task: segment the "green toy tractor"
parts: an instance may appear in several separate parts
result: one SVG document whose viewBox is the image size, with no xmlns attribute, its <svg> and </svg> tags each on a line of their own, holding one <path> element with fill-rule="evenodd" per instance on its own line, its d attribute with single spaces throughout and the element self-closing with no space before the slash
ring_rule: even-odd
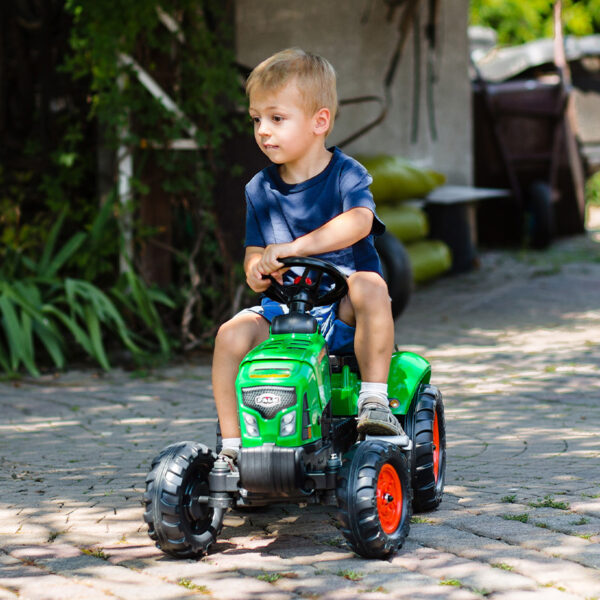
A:
<svg viewBox="0 0 600 600">
<path fill-rule="evenodd" d="M 442 500 L 446 461 L 445 421 L 442 395 L 430 382 L 431 370 L 428 361 L 413 353 L 396 351 L 392 357 L 388 382 L 390 406 L 406 432 L 405 436 L 358 436 L 356 427 L 357 401 L 361 382 L 357 362 L 353 355 L 330 355 L 315 319 L 308 312 L 312 307 L 331 304 L 347 293 L 346 277 L 330 263 L 313 258 L 291 257 L 280 260 L 298 274 L 289 286 L 273 282 L 266 294 L 289 307 L 289 312 L 273 319 L 269 338 L 249 353 L 242 362 L 236 382 L 242 442 L 236 469 L 202 443 L 186 441 L 166 446 L 154 460 L 146 481 L 144 519 L 158 548 L 172 556 L 186 558 L 203 556 L 219 535 L 227 509 L 268 505 L 275 502 L 337 504 L 341 531 L 355 553 L 367 558 L 385 558 L 401 547 L 409 531 L 412 512 L 434 510 Z M 324 276 L 331 284 L 323 291 Z"/>
</svg>

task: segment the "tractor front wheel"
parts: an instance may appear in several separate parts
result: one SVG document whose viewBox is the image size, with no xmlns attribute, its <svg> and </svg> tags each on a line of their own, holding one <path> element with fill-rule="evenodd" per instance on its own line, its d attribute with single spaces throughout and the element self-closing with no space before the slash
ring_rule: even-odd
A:
<svg viewBox="0 0 600 600">
<path fill-rule="evenodd" d="M 352 549 L 358 554 L 366 558 L 385 558 L 401 547 L 409 531 L 411 514 L 411 492 L 406 458 L 396 446 L 384 441 L 368 441 L 357 444 L 345 455 L 343 464 L 338 476 L 337 495 L 341 530 Z"/>
<path fill-rule="evenodd" d="M 226 509 L 208 506 L 209 486 L 209 474 L 216 458 L 207 446 L 192 442 L 181 442 L 165 447 L 153 461 L 151 469 L 146 478 L 145 505 L 144 519 L 148 525 L 150 537 L 163 552 L 178 558 L 193 558 L 202 556 L 220 533 Z"/>
</svg>

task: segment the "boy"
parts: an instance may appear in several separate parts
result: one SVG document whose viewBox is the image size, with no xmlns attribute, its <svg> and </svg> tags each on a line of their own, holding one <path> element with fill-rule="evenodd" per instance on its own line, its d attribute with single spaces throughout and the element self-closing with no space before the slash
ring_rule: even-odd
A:
<svg viewBox="0 0 600 600">
<path fill-rule="evenodd" d="M 249 77 L 246 86 L 256 142 L 273 164 L 257 174 L 246 186 L 246 246 L 244 267 L 249 287 L 257 293 L 265 291 L 271 282 L 263 276 L 270 275 L 281 283 L 283 278 L 282 263 L 277 259 L 289 256 L 317 256 L 331 262 L 348 275 L 349 294 L 334 306 L 313 310 L 331 353 L 355 352 L 363 381 L 359 398 L 358 430 L 362 433 L 385 435 L 405 435 L 389 408 L 387 394 L 387 380 L 393 345 L 394 327 L 389 296 L 371 234 L 382 234 L 385 228 L 375 213 L 375 206 L 369 188 L 372 179 L 361 165 L 336 148 L 326 149 L 325 139 L 333 127 L 337 105 L 336 76 L 332 66 L 324 58 L 296 49 L 288 49 L 271 56 L 256 67 Z M 220 328 L 216 338 L 213 362 L 213 388 L 223 440 L 223 457 L 234 463 L 241 444 L 235 388 L 235 380 L 241 360 L 254 347 L 268 338 L 270 321 L 284 310 L 277 302 L 264 298 L 260 306 L 242 311 Z"/>
</svg>

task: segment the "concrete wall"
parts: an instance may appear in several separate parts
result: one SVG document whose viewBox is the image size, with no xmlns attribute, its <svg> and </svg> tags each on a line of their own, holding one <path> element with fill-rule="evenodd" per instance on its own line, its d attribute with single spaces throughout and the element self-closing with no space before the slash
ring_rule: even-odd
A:
<svg viewBox="0 0 600 600">
<path fill-rule="evenodd" d="M 236 0 L 236 28 L 238 60 L 251 68 L 271 54 L 286 47 L 297 46 L 323 55 L 331 61 L 338 73 L 338 90 L 340 99 L 366 95 L 383 96 L 383 80 L 397 40 L 397 25 L 402 12 L 398 10 L 392 22 L 386 20 L 387 4 L 382 0 L 305 0 L 301 3 L 296 0 Z M 421 1 L 420 22 L 421 74 L 418 139 L 415 143 L 410 138 L 414 120 L 413 99 L 415 88 L 413 32 L 409 36 L 396 75 L 392 92 L 392 106 L 385 121 L 358 140 L 343 148 L 350 154 L 364 153 L 368 154 L 383 153 L 402 155 L 424 166 L 429 166 L 446 174 L 449 183 L 470 184 L 472 178 L 470 91 L 468 78 L 467 25 L 468 0 L 441 0 L 435 68 L 438 76 L 434 91 L 438 138 L 435 142 L 431 136 L 426 105 L 426 70 L 427 44 L 424 32 L 428 2 Z M 375 103 L 342 108 L 328 143 L 335 144 L 373 119 L 378 114 L 379 106 Z M 370 6 L 367 23 L 361 23 L 361 17 Z"/>
</svg>

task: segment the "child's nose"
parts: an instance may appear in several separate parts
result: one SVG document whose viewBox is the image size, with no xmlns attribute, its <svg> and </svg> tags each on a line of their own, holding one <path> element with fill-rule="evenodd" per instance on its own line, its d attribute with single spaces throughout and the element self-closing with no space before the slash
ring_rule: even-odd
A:
<svg viewBox="0 0 600 600">
<path fill-rule="evenodd" d="M 270 134 L 266 125 L 262 120 L 261 122 L 258 129 L 258 134 L 261 136 L 269 135 Z"/>
</svg>

